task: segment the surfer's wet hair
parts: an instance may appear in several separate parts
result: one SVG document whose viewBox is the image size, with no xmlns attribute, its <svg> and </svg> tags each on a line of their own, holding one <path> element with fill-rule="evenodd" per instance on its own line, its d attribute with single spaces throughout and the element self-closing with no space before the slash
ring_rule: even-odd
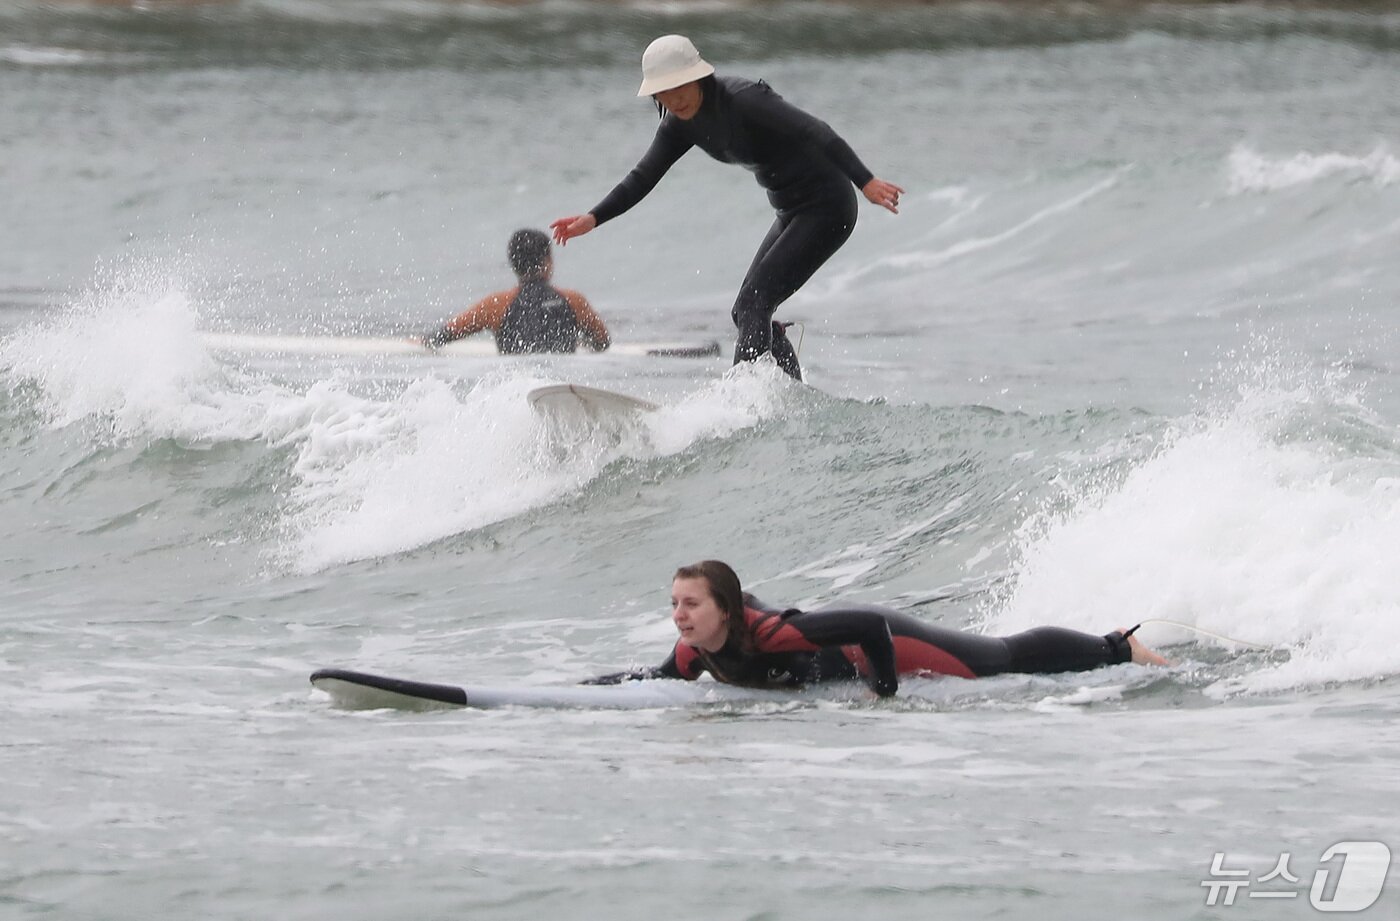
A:
<svg viewBox="0 0 1400 921">
<path fill-rule="evenodd" d="M 544 232 L 534 229 L 521 229 L 512 234 L 508 244 L 508 258 L 512 269 L 518 277 L 524 280 L 542 277 L 545 269 L 551 257 L 550 239 Z"/>
<path fill-rule="evenodd" d="M 744 652 L 751 650 L 753 643 L 745 615 L 745 604 L 740 580 L 734 570 L 726 563 L 716 560 L 705 560 L 700 562 L 678 568 L 672 579 L 701 579 L 706 583 L 710 595 L 725 614 L 729 635 Z"/>
</svg>

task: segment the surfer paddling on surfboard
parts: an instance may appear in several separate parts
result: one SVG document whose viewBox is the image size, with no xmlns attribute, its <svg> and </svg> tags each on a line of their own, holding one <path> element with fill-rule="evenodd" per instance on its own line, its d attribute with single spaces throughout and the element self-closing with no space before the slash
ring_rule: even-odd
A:
<svg viewBox="0 0 1400 921">
<path fill-rule="evenodd" d="M 995 637 L 941 628 L 885 606 L 844 604 L 809 612 L 769 608 L 742 590 L 737 574 L 724 562 L 709 560 L 677 569 L 672 586 L 672 617 L 680 636 L 670 657 L 659 667 L 603 676 L 583 683 L 612 684 L 644 678 L 674 678 L 694 680 L 707 670 L 717 681 L 746 687 L 795 688 L 824 681 L 864 679 L 882 698 L 896 694 L 900 675 L 942 675 L 972 678 L 1008 673 L 1051 673 L 1084 671 L 1117 663 L 1164 665 L 1168 662 L 1132 636 L 1136 627 L 1098 636 L 1057 627 L 1040 627 L 1007 637 Z"/>
<path fill-rule="evenodd" d="M 734 362 L 749 361 L 769 352 L 785 372 L 800 380 L 802 368 L 782 325 L 772 321 L 775 310 L 799 288 L 844 244 L 855 226 L 857 211 L 853 185 L 871 202 L 897 214 L 901 187 L 875 177 L 850 147 L 829 125 L 787 102 L 762 81 L 717 76 L 688 38 L 671 34 L 654 40 L 642 56 L 643 81 L 637 95 L 653 97 L 662 120 L 649 149 L 631 173 L 588 213 L 560 218 L 551 223 L 555 241 L 561 245 L 626 212 L 644 198 L 678 159 L 696 145 L 720 162 L 736 163 L 752 170 L 777 214 L 744 279 L 731 314 L 738 331 Z"/>
<path fill-rule="evenodd" d="M 608 349 L 610 337 L 605 325 L 580 292 L 551 286 L 553 264 L 549 237 L 540 230 L 522 229 L 511 235 L 507 249 L 510 264 L 518 279 L 517 287 L 489 295 L 424 338 L 423 345 L 433 348 L 487 329 L 494 332 L 500 354 L 573 353 L 582 339 L 594 352 Z"/>
</svg>

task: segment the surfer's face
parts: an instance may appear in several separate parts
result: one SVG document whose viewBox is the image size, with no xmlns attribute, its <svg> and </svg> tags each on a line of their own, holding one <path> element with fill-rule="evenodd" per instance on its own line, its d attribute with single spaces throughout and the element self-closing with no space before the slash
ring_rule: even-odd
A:
<svg viewBox="0 0 1400 921">
<path fill-rule="evenodd" d="M 725 613 L 711 594 L 708 582 L 702 578 L 678 578 L 673 581 L 672 596 L 673 620 L 680 634 L 680 640 L 688 645 L 709 652 L 719 651 L 727 637 L 727 625 Z"/>
<path fill-rule="evenodd" d="M 682 120 L 689 120 L 695 116 L 699 110 L 702 100 L 702 92 L 699 80 L 655 94 L 654 98 L 669 112 Z"/>
</svg>

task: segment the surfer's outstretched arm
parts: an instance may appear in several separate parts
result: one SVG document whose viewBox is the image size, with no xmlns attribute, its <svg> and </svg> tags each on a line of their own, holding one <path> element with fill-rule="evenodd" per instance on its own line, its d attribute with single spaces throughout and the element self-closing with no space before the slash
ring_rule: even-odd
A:
<svg viewBox="0 0 1400 921">
<path fill-rule="evenodd" d="M 569 239 L 586 234 L 599 225 L 627 211 L 643 199 L 658 183 L 665 174 L 693 145 L 676 130 L 672 121 L 664 119 L 647 151 L 631 172 L 600 202 L 589 213 L 561 218 L 550 223 L 555 242 L 563 246 Z"/>
<path fill-rule="evenodd" d="M 508 291 L 494 293 L 479 301 L 423 338 L 423 344 L 430 348 L 435 348 L 484 330 L 498 328 L 510 304 L 520 289 L 515 288 Z"/>
<path fill-rule="evenodd" d="M 590 212 L 582 215 L 573 215 L 554 220 L 550 225 L 553 235 L 554 242 L 562 246 L 566 244 L 568 240 L 588 233 L 597 226 L 597 220 Z"/>
<path fill-rule="evenodd" d="M 661 678 L 694 680 L 699 674 L 685 674 L 678 666 L 674 651 L 661 666 L 612 673 L 584 680 L 578 683 L 585 685 L 615 685 L 630 681 L 644 680 Z"/>
</svg>

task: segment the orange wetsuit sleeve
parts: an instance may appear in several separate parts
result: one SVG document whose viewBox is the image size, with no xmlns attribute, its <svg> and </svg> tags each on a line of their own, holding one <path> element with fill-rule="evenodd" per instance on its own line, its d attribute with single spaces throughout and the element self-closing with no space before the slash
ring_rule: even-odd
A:
<svg viewBox="0 0 1400 921">
<path fill-rule="evenodd" d="M 518 293 L 518 287 L 507 291 L 497 292 L 487 296 L 444 324 L 436 334 L 430 338 L 434 343 L 439 345 L 456 340 L 487 329 L 494 330 L 498 329 L 510 305 Z"/>
<path fill-rule="evenodd" d="M 560 289 L 573 310 L 590 348 L 596 351 L 606 350 L 610 344 L 610 335 L 605 325 L 586 298 L 579 291 Z"/>
</svg>

